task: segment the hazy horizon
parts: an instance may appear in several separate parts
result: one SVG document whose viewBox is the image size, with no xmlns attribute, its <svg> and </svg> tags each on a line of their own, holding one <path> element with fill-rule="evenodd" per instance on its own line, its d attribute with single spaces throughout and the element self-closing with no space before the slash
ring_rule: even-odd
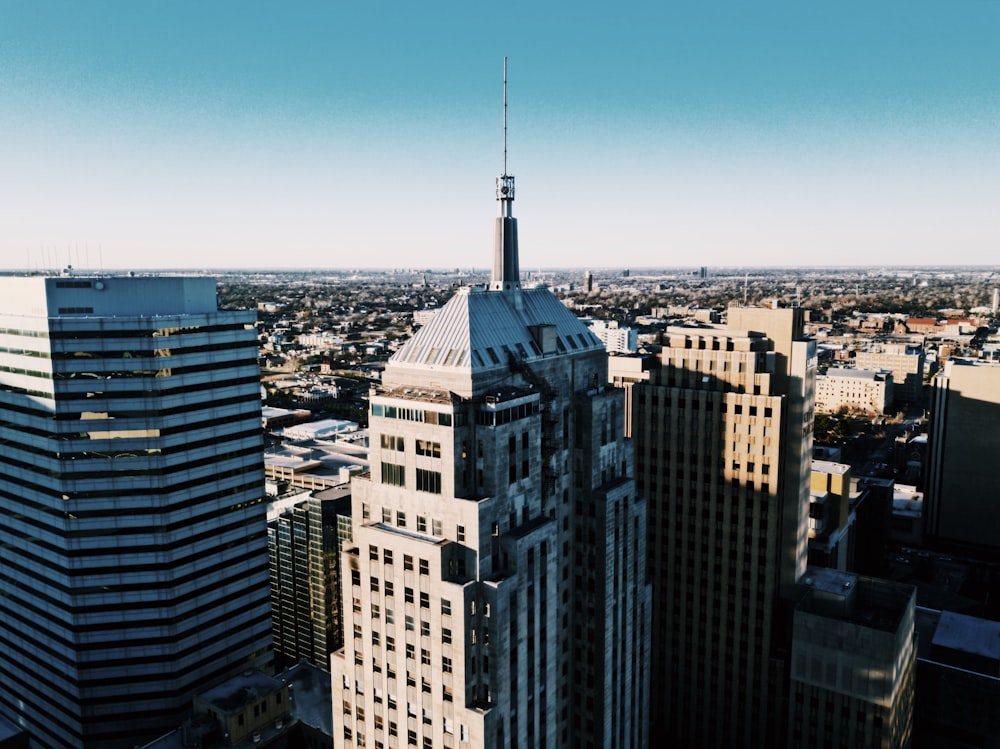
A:
<svg viewBox="0 0 1000 749">
<path fill-rule="evenodd" d="M 336 268 L 487 267 L 491 259 L 496 176 L 503 169 L 502 65 L 509 56 L 509 172 L 516 176 L 522 271 L 548 267 L 637 267 L 801 267 L 982 265 L 1000 251 L 1000 93 L 994 72 L 1000 68 L 1000 2 L 879 1 L 802 4 L 784 0 L 754 3 L 638 2 L 619 8 L 584 1 L 566 9 L 513 1 L 499 8 L 450 2 L 422 6 L 176 2 L 164 4 L 12 0 L 0 6 L 0 200 L 6 217 L 0 229 L 0 269 L 60 268 L 82 254 L 90 265 L 125 268 Z"/>
</svg>

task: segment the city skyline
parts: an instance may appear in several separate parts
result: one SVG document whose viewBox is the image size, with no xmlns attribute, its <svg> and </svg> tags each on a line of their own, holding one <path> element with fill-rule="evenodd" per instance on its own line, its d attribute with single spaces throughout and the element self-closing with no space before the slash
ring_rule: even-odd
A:
<svg viewBox="0 0 1000 749">
<path fill-rule="evenodd" d="M 612 14 L 597 4 L 576 4 L 573 14 L 521 3 L 481 9 L 459 5 L 270 8 L 262 4 L 138 6 L 126 3 L 5 3 L 0 8 L 0 157 L 6 163 L 1 195 L 7 220 L 0 236 L 0 269 L 49 269 L 69 264 L 91 268 L 202 268 L 481 267 L 489 256 L 492 177 L 502 171 L 501 59 L 510 56 L 510 172 L 519 177 L 519 216 L 528 228 L 524 267 L 755 265 L 850 265 L 987 264 L 995 259 L 998 227 L 990 206 L 1000 187 L 1000 97 L 991 75 L 999 60 L 1000 3 L 849 3 L 807 8 L 770 0 L 753 6 L 637 3 Z"/>
</svg>

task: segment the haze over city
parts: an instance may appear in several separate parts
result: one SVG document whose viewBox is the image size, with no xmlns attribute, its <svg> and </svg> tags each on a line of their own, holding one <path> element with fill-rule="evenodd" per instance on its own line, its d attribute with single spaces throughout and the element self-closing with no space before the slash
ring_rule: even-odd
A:
<svg viewBox="0 0 1000 749">
<path fill-rule="evenodd" d="M 524 267 L 594 266 L 927 264 L 995 262 L 998 232 L 995 204 L 1000 190 L 1000 103 L 995 73 L 1000 63 L 1000 4 L 993 2 L 694 3 L 557 4 L 342 4 L 43 2 L 0 3 L 0 197 L 6 218 L 0 236 L 0 268 L 43 269 L 72 264 L 89 268 L 481 267 L 489 263 L 494 176 L 502 171 L 502 58 L 509 56 L 509 172 L 517 176 Z"/>
</svg>

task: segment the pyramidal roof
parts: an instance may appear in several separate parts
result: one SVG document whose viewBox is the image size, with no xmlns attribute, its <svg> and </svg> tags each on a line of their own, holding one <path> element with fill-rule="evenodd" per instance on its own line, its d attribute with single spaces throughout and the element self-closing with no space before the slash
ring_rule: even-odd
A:
<svg viewBox="0 0 1000 749">
<path fill-rule="evenodd" d="M 459 290 L 452 299 L 389 360 L 388 368 L 448 369 L 472 373 L 509 367 L 511 358 L 527 362 L 556 354 L 603 350 L 602 342 L 545 287 L 518 289 L 513 292 L 466 287 Z"/>
<path fill-rule="evenodd" d="M 494 228 L 493 271 L 489 288 L 464 287 L 388 361 L 385 374 L 388 381 L 402 380 L 415 381 L 432 377 L 435 370 L 461 376 L 509 368 L 512 361 L 530 362 L 544 357 L 605 350 L 600 340 L 545 287 L 521 288 L 519 274 L 517 222 L 512 209 L 515 192 L 514 177 L 507 173 L 506 126 L 506 57 L 504 67 L 504 171 L 496 180 L 496 197 L 499 209 Z"/>
</svg>

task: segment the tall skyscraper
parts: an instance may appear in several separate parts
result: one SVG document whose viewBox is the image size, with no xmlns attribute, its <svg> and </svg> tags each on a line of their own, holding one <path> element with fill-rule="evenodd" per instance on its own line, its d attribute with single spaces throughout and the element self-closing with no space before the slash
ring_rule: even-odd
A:
<svg viewBox="0 0 1000 749">
<path fill-rule="evenodd" d="M 646 529 L 645 504 L 635 492 L 631 443 L 623 438 L 623 393 L 607 386 L 607 356 L 601 343 L 547 288 L 520 287 L 513 179 L 505 173 L 498 180 L 493 272 L 489 288 L 463 288 L 392 357 L 370 399 L 371 473 L 352 482 L 354 547 L 344 552 L 345 647 L 332 657 L 336 747 L 518 747 L 646 747 L 650 589 L 644 568 Z"/>
<path fill-rule="evenodd" d="M 240 669 L 268 664 L 271 638 L 255 313 L 218 310 L 215 279 L 187 277 L 61 277 L 0 278 L 0 546 L 0 711 L 32 733 L 35 747 L 130 747 L 177 725 L 197 689 Z"/>
<path fill-rule="evenodd" d="M 952 359 L 934 378 L 931 389 L 931 419 L 927 492 L 927 532 L 937 542 L 969 553 L 974 551 L 994 557 L 1000 549 L 1000 539 L 995 532 L 1000 519 L 997 497 L 1000 492 L 1000 474 L 993 462 L 1000 453 L 1000 364 Z"/>
<path fill-rule="evenodd" d="M 651 700 L 652 730 L 665 745 L 715 747 L 783 746 L 786 717 L 788 632 L 792 598 L 807 561 L 811 434 L 816 345 L 802 337 L 802 309 L 730 308 L 727 327 L 670 328 L 663 336 L 661 352 L 647 359 L 612 357 L 612 380 L 625 389 L 636 452 L 637 490 L 649 503 L 649 573 L 654 585 Z"/>
</svg>

